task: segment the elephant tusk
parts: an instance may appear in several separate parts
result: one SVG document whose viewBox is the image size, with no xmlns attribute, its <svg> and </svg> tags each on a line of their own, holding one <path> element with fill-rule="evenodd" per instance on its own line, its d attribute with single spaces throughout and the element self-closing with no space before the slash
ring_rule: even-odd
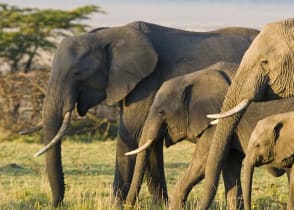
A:
<svg viewBox="0 0 294 210">
<path fill-rule="evenodd" d="M 34 157 L 40 156 L 41 155 L 47 151 L 51 148 L 57 143 L 61 140 L 61 138 L 64 134 L 69 124 L 71 116 L 71 110 L 70 112 L 66 112 L 64 116 L 63 122 L 59 130 L 53 139 L 44 147 L 36 153 L 35 153 Z"/>
<path fill-rule="evenodd" d="M 20 135 L 25 135 L 33 133 L 42 129 L 43 128 L 42 123 L 43 122 L 39 123 L 38 122 L 37 126 L 34 127 L 21 130 L 17 133 Z"/>
<path fill-rule="evenodd" d="M 207 115 L 208 118 L 217 119 L 225 118 L 237 113 L 244 109 L 249 105 L 250 101 L 249 99 L 245 99 L 241 101 L 238 105 L 227 111 L 223 113 L 217 114 L 211 114 Z"/>
<path fill-rule="evenodd" d="M 145 150 L 152 144 L 153 140 L 151 139 L 149 140 L 144 144 L 138 148 L 129 152 L 125 153 L 126 156 L 134 155 L 141 152 Z"/>
<path fill-rule="evenodd" d="M 217 125 L 219 121 L 219 119 L 217 119 L 212 121 L 211 120 L 210 125 Z"/>
</svg>

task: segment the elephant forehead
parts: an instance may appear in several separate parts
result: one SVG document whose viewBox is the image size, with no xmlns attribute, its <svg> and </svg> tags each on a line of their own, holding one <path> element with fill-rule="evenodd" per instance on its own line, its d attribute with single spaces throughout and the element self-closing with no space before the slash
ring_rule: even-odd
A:
<svg viewBox="0 0 294 210">
<path fill-rule="evenodd" d="M 184 83 L 181 79 L 183 78 L 178 78 L 174 79 L 164 82 L 160 88 L 157 92 L 155 99 L 160 99 L 158 98 L 164 99 L 168 98 L 172 96 L 174 96 L 174 97 L 182 93 L 184 89 L 185 88 L 183 84 Z"/>
<path fill-rule="evenodd" d="M 260 141 L 262 138 L 263 140 L 269 136 L 268 134 L 272 134 L 271 133 L 270 127 L 271 128 L 270 124 L 271 124 L 269 120 L 267 119 L 265 120 L 259 121 L 256 126 L 253 132 L 252 133 L 250 140 L 251 141 Z"/>
</svg>

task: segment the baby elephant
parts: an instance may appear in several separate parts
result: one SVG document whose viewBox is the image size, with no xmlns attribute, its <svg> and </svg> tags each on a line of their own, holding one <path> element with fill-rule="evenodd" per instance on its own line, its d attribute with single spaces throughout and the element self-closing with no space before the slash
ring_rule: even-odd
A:
<svg viewBox="0 0 294 210">
<path fill-rule="evenodd" d="M 291 168 L 294 161 L 294 131 L 293 127 L 294 123 L 294 112 L 288 112 L 286 113 L 273 115 L 265 118 L 259 121 L 258 122 L 250 138 L 247 149 L 244 167 L 245 179 L 244 195 L 245 209 L 247 210 L 251 209 L 251 194 L 252 178 L 254 170 L 254 166 L 258 166 L 265 165 L 272 166 L 280 168 Z M 294 169 L 292 168 L 290 176 L 290 185 L 289 198 L 287 206 L 289 210 L 294 208 L 294 186 L 293 182 L 294 174 Z"/>
</svg>

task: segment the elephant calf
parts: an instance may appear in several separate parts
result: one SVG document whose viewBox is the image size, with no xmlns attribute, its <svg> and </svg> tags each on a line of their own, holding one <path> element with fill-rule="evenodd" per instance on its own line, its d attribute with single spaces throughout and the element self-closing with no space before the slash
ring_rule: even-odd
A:
<svg viewBox="0 0 294 210">
<path fill-rule="evenodd" d="M 157 93 L 149 111 L 143 130 L 139 144 L 141 147 L 127 155 L 138 153 L 133 177 L 130 189 L 127 198 L 127 204 L 133 204 L 139 191 L 150 150 L 144 150 L 164 137 L 167 146 L 174 144 L 184 139 L 187 139 L 197 144 L 196 145 L 192 161 L 183 175 L 174 187 L 174 191 L 170 200 L 170 208 L 175 209 L 179 209 L 183 206 L 192 187 L 202 180 L 204 177 L 206 162 L 211 143 L 215 130 L 215 126 L 211 125 L 209 120 L 205 115 L 221 110 L 221 105 L 227 90 L 238 66 L 233 64 L 221 62 L 207 68 L 207 69 L 172 79 L 164 83 Z M 227 202 L 231 209 L 242 208 L 242 196 L 240 176 L 241 165 L 250 135 L 255 126 L 257 121 L 269 115 L 294 110 L 294 99 L 286 99 L 280 101 L 278 100 L 265 103 L 252 103 L 246 113 L 233 137 L 231 144 L 229 157 L 226 162 L 223 168 L 223 178 L 224 178 Z M 281 172 L 273 168 L 271 168 L 273 173 Z"/>
<path fill-rule="evenodd" d="M 182 140 L 187 139 L 197 144 L 195 154 L 200 153 L 191 163 L 188 170 L 195 170 L 193 178 L 189 172 L 185 172 L 185 183 L 176 186 L 176 190 L 179 186 L 178 194 L 181 190 L 181 196 L 176 196 L 179 201 L 175 203 L 176 208 L 180 208 L 185 201 L 188 193 L 193 185 L 200 181 L 204 176 L 204 172 L 206 156 L 201 151 L 208 151 L 209 147 L 208 139 L 212 138 L 214 128 L 210 124 L 211 120 L 206 117 L 207 114 L 220 111 L 221 105 L 228 88 L 238 66 L 237 64 L 223 62 L 219 62 L 203 70 L 177 77 L 166 82 L 159 89 L 151 106 L 146 120 L 143 129 L 140 141 L 139 140 L 140 151 L 146 148 L 155 141 L 160 141 L 164 136 L 166 146 L 172 145 Z M 150 150 L 141 152 L 137 155 L 133 178 L 127 198 L 126 202 L 128 205 L 134 203 L 139 192 L 147 161 L 150 155 Z M 126 154 L 129 155 L 139 152 L 136 150 Z"/>
<path fill-rule="evenodd" d="M 291 168 L 294 161 L 294 133 L 293 129 L 294 121 L 294 112 L 290 112 L 281 114 L 273 115 L 259 121 L 250 138 L 246 154 L 244 170 L 245 176 L 245 184 L 244 193 L 245 209 L 248 210 L 250 209 L 251 197 L 252 175 L 253 177 L 254 166 L 267 165 L 282 168 Z M 293 168 L 291 171 L 289 199 L 287 207 L 289 210 L 294 208 L 294 186 L 293 182 L 294 170 Z"/>
</svg>

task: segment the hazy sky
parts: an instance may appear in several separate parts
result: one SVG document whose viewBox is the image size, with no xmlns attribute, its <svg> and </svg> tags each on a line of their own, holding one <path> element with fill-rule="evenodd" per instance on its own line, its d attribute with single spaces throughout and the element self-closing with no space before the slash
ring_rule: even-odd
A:
<svg viewBox="0 0 294 210">
<path fill-rule="evenodd" d="M 95 14 L 88 23 L 94 27 L 122 25 L 137 20 L 141 20 L 178 28 L 193 30 L 208 30 L 226 26 L 244 26 L 258 28 L 267 23 L 291 17 L 294 17 L 294 0 L 252 0 L 248 1 L 244 0 L 212 0 L 208 1 L 200 0 L 171 0 L 173 1 L 165 0 L 158 1 L 152 0 L 128 0 L 124 1 L 114 0 L 102 0 L 98 1 L 92 0 L 17 0 L 0 0 L 1 4 L 5 2 L 13 5 L 46 8 L 70 9 L 87 4 L 95 4 L 100 6 L 108 13 L 104 15 L 100 14 Z"/>
</svg>

